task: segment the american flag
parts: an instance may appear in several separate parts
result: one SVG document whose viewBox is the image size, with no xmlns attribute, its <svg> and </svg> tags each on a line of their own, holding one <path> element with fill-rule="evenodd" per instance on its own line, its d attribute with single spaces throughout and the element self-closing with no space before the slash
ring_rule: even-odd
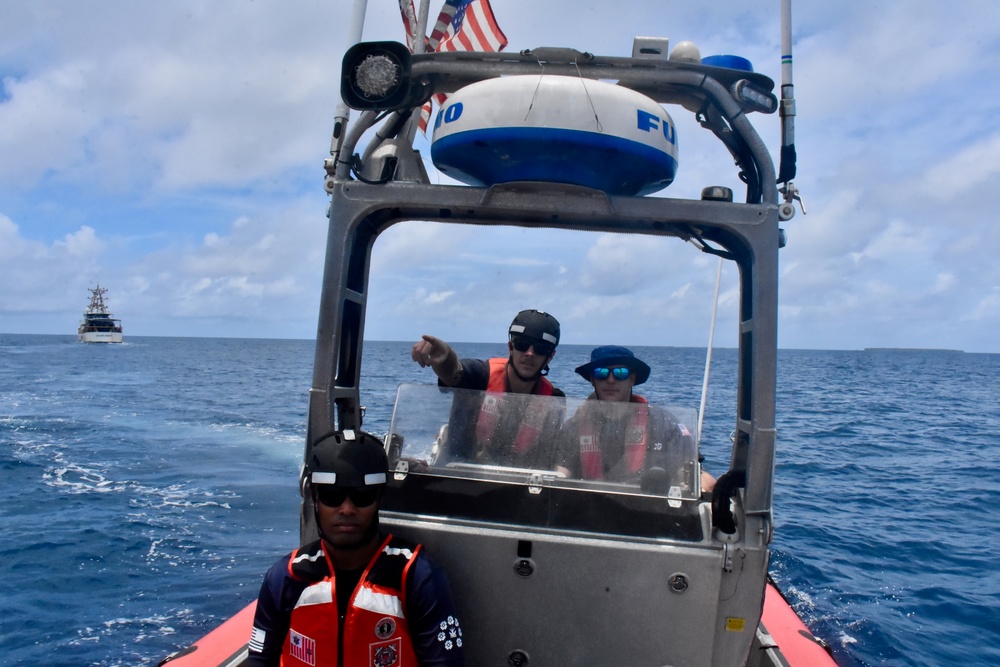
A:
<svg viewBox="0 0 1000 667">
<path fill-rule="evenodd" d="M 413 47 L 417 25 L 417 21 L 414 7 L 413 0 L 399 0 L 401 15 L 406 33 L 406 44 L 412 53 Z"/>
<path fill-rule="evenodd" d="M 498 52 L 508 45 L 508 40 L 498 25 L 488 0 L 446 0 L 435 25 L 427 42 L 427 48 L 432 51 L 446 52 L 468 51 Z M 413 0 L 400 0 L 400 7 L 404 25 L 408 33 L 408 43 L 412 52 L 413 36 Z M 420 130 L 425 133 L 431 114 L 431 102 L 427 102 L 422 108 L 419 126 Z M 438 93 L 433 98 L 440 106 L 447 97 Z"/>
<path fill-rule="evenodd" d="M 508 42 L 506 37 L 498 25 L 488 0 L 446 0 L 429 40 L 429 47 L 435 51 L 481 51 L 494 52 L 502 50 Z"/>
<path fill-rule="evenodd" d="M 289 630 L 289 655 L 310 665 L 316 665 L 316 641 L 293 630 Z"/>
</svg>

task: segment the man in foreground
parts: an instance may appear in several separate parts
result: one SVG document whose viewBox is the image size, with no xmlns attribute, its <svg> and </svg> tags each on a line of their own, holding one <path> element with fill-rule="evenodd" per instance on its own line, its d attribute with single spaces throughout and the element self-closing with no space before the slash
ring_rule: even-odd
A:
<svg viewBox="0 0 1000 667">
<path fill-rule="evenodd" d="M 302 665 L 320 666 L 403 665 L 458 667 L 464 665 L 463 637 L 444 573 L 424 555 L 422 548 L 379 532 L 378 511 L 387 478 L 388 461 L 381 441 L 363 432 L 346 431 L 332 434 L 312 447 L 305 476 L 313 499 L 320 539 L 296 550 L 279 560 L 267 573 L 260 590 L 249 648 L 249 663 L 252 667 Z"/>
</svg>

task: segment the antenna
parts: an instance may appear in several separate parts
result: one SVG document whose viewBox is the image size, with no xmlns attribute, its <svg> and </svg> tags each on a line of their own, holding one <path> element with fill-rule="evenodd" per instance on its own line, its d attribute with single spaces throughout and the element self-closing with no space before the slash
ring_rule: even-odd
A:
<svg viewBox="0 0 1000 667">
<path fill-rule="evenodd" d="M 707 401 L 707 395 L 712 355 L 714 343 L 714 333 L 715 329 L 721 278 L 723 258 L 719 256 L 718 263 L 716 281 L 713 301 L 713 305 L 704 374 L 697 428 L 697 432 L 698 444 L 700 444 L 703 424 Z"/>
<path fill-rule="evenodd" d="M 796 108 L 794 96 L 793 73 L 791 13 L 791 0 L 781 0 L 781 40 L 782 44 L 781 65 L 782 78 L 779 111 L 782 128 L 782 143 L 780 153 L 780 164 L 777 183 L 784 184 L 778 189 L 784 196 L 785 202 L 778 211 L 782 221 L 790 219 L 795 215 L 794 201 L 798 201 L 805 215 L 806 209 L 797 189 L 792 182 L 796 174 L 796 154 L 794 136 L 794 119 L 796 115 Z"/>
<path fill-rule="evenodd" d="M 344 139 L 349 118 L 350 110 L 343 98 L 336 108 L 330 153 L 333 159 L 327 162 L 327 170 L 332 176 L 332 169 L 335 168 Z M 367 0 L 354 0 L 352 8 L 348 34 L 348 44 L 356 44 L 362 41 L 367 5 Z"/>
</svg>

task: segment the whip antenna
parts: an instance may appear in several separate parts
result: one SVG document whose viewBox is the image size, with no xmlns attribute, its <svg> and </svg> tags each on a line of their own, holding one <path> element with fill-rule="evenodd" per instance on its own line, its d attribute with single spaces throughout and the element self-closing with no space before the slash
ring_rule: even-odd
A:
<svg viewBox="0 0 1000 667">
<path fill-rule="evenodd" d="M 719 257 L 712 312 L 703 383 L 698 419 L 697 438 L 700 444 L 702 428 L 706 406 L 710 369 L 713 347 L 714 335 L 719 294 L 723 259 Z"/>
<path fill-rule="evenodd" d="M 791 0 L 781 0 L 781 71 L 782 75 L 781 96 L 779 107 L 782 141 L 780 152 L 780 163 L 777 183 L 783 184 L 778 190 L 783 194 L 785 202 L 780 211 L 781 220 L 787 220 L 795 215 L 794 201 L 798 201 L 805 215 L 806 210 L 798 191 L 792 181 L 796 174 L 796 153 L 794 136 L 796 109 L 794 94 L 793 75 L 791 12 Z"/>
<path fill-rule="evenodd" d="M 342 147 L 349 119 L 350 109 L 342 98 L 336 108 L 330 153 L 333 158 L 326 163 L 327 172 L 332 176 Z M 367 4 L 367 0 L 354 0 L 352 7 L 348 33 L 348 44 L 356 44 L 362 41 Z"/>
</svg>

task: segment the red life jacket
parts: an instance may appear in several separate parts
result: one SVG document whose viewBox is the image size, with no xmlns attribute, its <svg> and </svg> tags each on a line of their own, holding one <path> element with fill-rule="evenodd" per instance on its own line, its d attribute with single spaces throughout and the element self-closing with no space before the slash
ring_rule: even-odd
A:
<svg viewBox="0 0 1000 667">
<path fill-rule="evenodd" d="M 648 402 L 643 396 L 632 394 L 629 405 L 633 406 L 626 429 L 626 439 L 623 456 L 628 472 L 639 473 L 643 467 L 647 445 Z M 579 426 L 579 441 L 582 478 L 599 480 L 604 478 L 603 460 L 597 425 L 593 417 L 593 407 L 600 407 L 598 402 L 592 406 L 584 405 Z"/>
<path fill-rule="evenodd" d="M 482 402 L 476 426 L 476 438 L 484 449 L 490 449 L 489 444 L 497 428 L 503 407 L 503 393 L 510 393 L 506 369 L 509 360 L 504 358 L 493 358 L 489 360 L 490 370 L 487 393 Z M 524 413 L 513 448 L 515 453 L 522 454 L 531 450 L 537 444 L 548 409 L 548 402 L 544 400 L 531 399 Z M 536 396 L 553 396 L 553 385 L 544 377 L 539 377 L 532 393 Z"/>
<path fill-rule="evenodd" d="M 322 540 L 295 551 L 289 565 L 290 574 L 296 578 L 315 582 L 303 590 L 292 612 L 289 631 L 284 644 L 281 661 L 283 667 L 308 665 L 312 667 L 365 666 L 415 666 L 417 662 L 404 612 L 406 584 L 410 568 L 421 548 L 396 540 L 390 534 L 368 565 L 350 599 L 344 622 L 343 659 L 338 661 L 339 625 L 335 576 L 332 562 L 324 549 Z"/>
</svg>

